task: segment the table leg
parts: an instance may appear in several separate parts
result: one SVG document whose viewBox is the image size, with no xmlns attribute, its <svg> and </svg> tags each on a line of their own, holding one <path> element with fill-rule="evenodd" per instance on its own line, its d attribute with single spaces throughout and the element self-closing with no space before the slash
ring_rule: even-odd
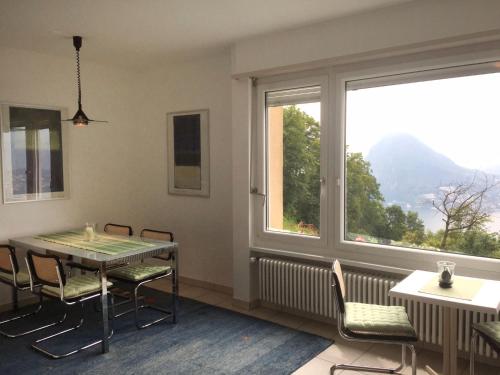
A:
<svg viewBox="0 0 500 375">
<path fill-rule="evenodd" d="M 449 356 L 449 362 L 450 374 L 457 374 L 458 345 L 458 312 L 457 308 L 450 307 L 450 319 L 449 323 L 450 329 L 450 336 L 449 343 L 450 341 Z"/>
<path fill-rule="evenodd" d="M 108 299 L 106 267 L 105 263 L 101 263 L 100 269 L 102 292 L 101 298 L 102 310 L 103 335 L 102 340 L 102 353 L 105 353 L 109 352 L 109 331 L 108 308 Z"/>
<path fill-rule="evenodd" d="M 444 307 L 443 310 L 443 375 L 453 375 L 457 373 L 457 354 L 458 350 L 457 345 L 457 309 L 450 307 Z"/>
<path fill-rule="evenodd" d="M 173 319 L 173 323 L 176 323 L 176 313 L 177 303 L 179 288 L 179 263 L 178 250 L 176 246 L 173 251 L 173 261 L 174 259 L 173 265 L 172 290 L 172 305 Z"/>
</svg>

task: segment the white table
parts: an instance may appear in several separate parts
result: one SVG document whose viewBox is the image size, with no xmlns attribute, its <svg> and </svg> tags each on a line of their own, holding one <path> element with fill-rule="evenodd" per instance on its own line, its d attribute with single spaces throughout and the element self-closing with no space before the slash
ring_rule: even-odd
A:
<svg viewBox="0 0 500 375">
<path fill-rule="evenodd" d="M 483 280 L 483 284 L 472 300 L 466 300 L 441 296 L 419 292 L 437 274 L 433 272 L 422 271 L 416 270 L 389 291 L 389 296 L 438 305 L 443 307 L 443 375 L 453 375 L 457 374 L 457 335 L 458 331 L 457 322 L 458 309 L 466 309 L 479 312 L 491 314 L 497 314 L 500 310 L 500 281 L 487 280 Z"/>
</svg>

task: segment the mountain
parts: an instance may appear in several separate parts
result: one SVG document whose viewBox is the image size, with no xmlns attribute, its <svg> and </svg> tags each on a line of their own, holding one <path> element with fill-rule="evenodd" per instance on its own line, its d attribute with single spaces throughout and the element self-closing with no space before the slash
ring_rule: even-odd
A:
<svg viewBox="0 0 500 375">
<path fill-rule="evenodd" d="M 407 134 L 396 134 L 384 138 L 372 147 L 366 158 L 370 163 L 373 173 L 380 185 L 380 189 L 385 198 L 387 204 L 399 204 L 405 209 L 412 209 L 424 205 L 428 206 L 441 187 L 460 182 L 471 181 L 477 173 L 477 171 L 461 167 L 445 156 L 435 151 L 416 138 Z"/>
</svg>

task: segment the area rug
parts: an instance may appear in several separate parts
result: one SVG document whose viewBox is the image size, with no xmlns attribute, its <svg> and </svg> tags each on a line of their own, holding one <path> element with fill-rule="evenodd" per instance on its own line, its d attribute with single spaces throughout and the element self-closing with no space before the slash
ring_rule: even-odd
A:
<svg viewBox="0 0 500 375">
<path fill-rule="evenodd" d="M 131 313 L 114 320 L 115 333 L 110 342 L 110 352 L 104 355 L 99 354 L 100 346 L 87 350 L 68 358 L 57 360 L 51 360 L 33 351 L 29 345 L 35 338 L 45 336 L 57 330 L 52 329 L 22 338 L 10 339 L 0 336 L 0 375 L 13 374 L 33 375 L 48 374 L 173 374 L 177 375 L 200 374 L 220 375 L 225 374 L 290 374 L 329 346 L 331 342 L 323 338 L 235 312 L 184 298 L 179 298 L 177 325 L 166 322 L 141 330 L 136 330 Z M 45 346 L 51 350 L 61 352 L 89 342 L 99 335 L 99 315 L 92 304 L 86 304 L 86 323 L 81 329 L 50 341 Z M 31 326 L 58 316 L 62 311 L 59 303 L 50 302 L 43 314 L 20 323 L 5 325 L 1 328 L 11 331 Z M 149 289 L 149 297 L 167 305 L 169 300 L 165 294 Z M 143 319 L 156 318 L 157 312 L 145 310 Z M 9 315 L 1 314 L 0 320 Z M 71 325 L 71 321 L 62 327 Z"/>
</svg>

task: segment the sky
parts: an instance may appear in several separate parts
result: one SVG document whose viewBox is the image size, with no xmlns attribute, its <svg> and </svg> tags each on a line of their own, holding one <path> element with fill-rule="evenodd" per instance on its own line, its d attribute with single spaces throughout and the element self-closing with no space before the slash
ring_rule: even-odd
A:
<svg viewBox="0 0 500 375">
<path fill-rule="evenodd" d="M 347 142 L 351 151 L 367 154 L 372 146 L 386 136 L 396 133 L 404 133 L 412 135 L 436 151 L 447 156 L 457 164 L 464 167 L 485 170 L 500 166 L 500 72 L 480 75 L 394 85 L 348 91 L 347 96 L 346 114 Z M 316 119 L 320 117 L 320 103 L 298 105 L 301 109 Z"/>
</svg>

